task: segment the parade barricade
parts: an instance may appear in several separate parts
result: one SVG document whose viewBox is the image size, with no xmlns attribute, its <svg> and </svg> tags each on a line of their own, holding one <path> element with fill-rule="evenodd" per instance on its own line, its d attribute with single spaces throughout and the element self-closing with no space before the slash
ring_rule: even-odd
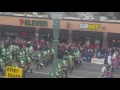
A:
<svg viewBox="0 0 120 90">
<path fill-rule="evenodd" d="M 105 59 L 93 58 L 91 59 L 91 63 L 98 64 L 104 64 Z"/>
</svg>

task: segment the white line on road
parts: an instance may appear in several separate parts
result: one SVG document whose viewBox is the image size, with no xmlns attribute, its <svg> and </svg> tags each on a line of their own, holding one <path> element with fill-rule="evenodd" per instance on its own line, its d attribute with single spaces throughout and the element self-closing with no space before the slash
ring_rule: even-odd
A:
<svg viewBox="0 0 120 90">
<path fill-rule="evenodd" d="M 44 74 L 49 75 L 49 73 L 41 72 L 37 72 L 33 71 L 33 73 Z M 85 78 L 87 77 L 83 77 L 73 76 L 69 76 L 67 77 L 78 78 Z M 4 76 L 0 76 L 1 77 L 6 77 Z M 2 68 L 5 69 L 7 68 Z M 30 72 L 29 70 L 28 72 Z"/>
<path fill-rule="evenodd" d="M 73 70 L 75 71 L 82 72 L 93 73 L 100 74 L 98 78 L 102 77 L 101 76 L 101 73 L 97 72 L 84 71 L 79 70 L 81 71 L 77 70 Z M 37 72 L 33 71 L 33 73 L 44 74 L 49 75 L 49 73 L 41 72 Z M 83 77 L 73 76 L 69 76 L 67 77 L 78 78 L 86 78 L 88 77 Z M 120 77 L 120 75 L 114 74 L 114 76 L 119 77 Z M 0 76 L 2 78 L 6 76 Z M 5 69 L 7 68 L 2 68 Z M 30 72 L 29 70 L 28 72 Z M 85 67 L 85 66 L 84 65 L 84 67 Z"/>
<path fill-rule="evenodd" d="M 99 74 L 98 72 L 94 72 L 84 71 L 79 70 L 81 71 L 77 70 L 74 70 L 80 72 L 92 73 L 96 73 Z M 44 74 L 49 75 L 49 73 L 41 72 L 37 72 L 33 71 L 33 73 Z M 69 76 L 67 77 L 79 78 L 86 78 L 88 77 L 83 77 L 73 76 Z M 5 68 L 4 68 L 2 69 L 7 69 Z M 29 70 L 28 72 L 30 72 Z"/>
<path fill-rule="evenodd" d="M 33 71 L 33 73 L 44 74 L 49 75 L 50 73 L 41 72 L 37 72 Z M 87 77 L 83 77 L 73 76 L 69 76 L 67 77 L 78 78 L 85 78 Z M 28 72 L 30 72 L 29 70 Z"/>
<path fill-rule="evenodd" d="M 73 76 L 69 76 L 67 77 L 76 78 L 86 78 L 88 77 L 83 77 Z"/>
<path fill-rule="evenodd" d="M 79 70 L 75 70 L 73 71 L 82 72 L 91 73 L 98 74 L 102 74 L 98 72 L 92 72 L 94 71 L 90 72 L 92 71 L 83 71 Z"/>
<path fill-rule="evenodd" d="M 32 71 L 34 72 L 32 73 L 36 73 L 49 75 L 49 73 L 39 72 Z M 67 77 L 76 78 L 85 78 L 87 77 L 83 77 L 73 76 L 69 76 Z M 5 76 L 0 76 L 1 78 L 5 78 Z M 30 72 L 29 70 L 28 72 Z"/>
<path fill-rule="evenodd" d="M 41 72 L 37 72 L 33 71 L 33 73 L 43 74 L 47 74 L 48 75 L 50 73 Z M 28 72 L 30 72 L 29 70 Z"/>
<path fill-rule="evenodd" d="M 99 78 L 104 74 L 102 74 L 97 78 Z"/>
<path fill-rule="evenodd" d="M 81 67 L 91 68 L 96 69 L 102 69 L 100 68 L 94 67 L 82 66 Z"/>
</svg>

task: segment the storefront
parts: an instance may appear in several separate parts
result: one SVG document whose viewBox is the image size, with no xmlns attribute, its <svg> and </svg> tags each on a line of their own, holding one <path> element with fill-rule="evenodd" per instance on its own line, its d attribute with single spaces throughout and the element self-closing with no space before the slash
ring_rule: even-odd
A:
<svg viewBox="0 0 120 90">
<path fill-rule="evenodd" d="M 119 42 L 120 42 L 119 38 L 120 30 L 120 23 L 104 22 L 96 22 L 88 21 L 70 20 L 61 20 L 60 23 L 60 29 L 59 42 L 63 42 L 65 43 L 69 42 L 69 43 L 82 41 L 83 43 L 92 44 L 100 44 L 100 46 L 102 46 L 106 47 L 111 45 L 114 46 L 119 46 Z M 0 29 L 2 37 L 6 37 L 9 36 L 13 39 L 15 39 L 16 36 L 20 36 L 28 40 L 31 40 L 38 36 L 39 39 L 44 38 L 45 40 L 52 41 L 53 39 L 53 20 L 49 18 L 34 18 L 11 16 L 7 16 L 1 15 L 0 18 Z M 111 37 L 110 33 L 113 34 L 114 34 L 114 36 L 112 35 Z M 37 31 L 37 35 L 36 33 Z"/>
<path fill-rule="evenodd" d="M 51 33 L 53 33 L 52 29 L 40 28 L 38 32 L 39 36 L 39 39 L 43 39 L 51 42 L 53 38 L 52 36 L 53 34 Z"/>
<path fill-rule="evenodd" d="M 12 39 L 16 39 L 16 37 L 18 37 L 22 38 L 26 40 L 32 40 L 35 36 L 34 32 L 35 34 L 35 28 L 25 27 L 15 26 L 5 25 L 1 25 L 0 28 L 1 33 L 1 37 L 8 38 L 6 37 L 10 37 Z"/>
<path fill-rule="evenodd" d="M 86 44 L 90 45 L 94 45 L 92 44 L 97 45 L 98 45 L 102 46 L 103 34 L 102 32 L 96 32 L 88 31 L 84 31 L 74 30 L 72 33 L 74 43 L 75 42 L 81 42 L 82 45 L 86 43 Z"/>
<path fill-rule="evenodd" d="M 42 39 L 52 42 L 53 38 L 53 30 L 52 29 L 40 28 L 38 32 L 39 34 L 39 39 Z M 67 43 L 68 39 L 68 30 L 60 30 L 59 41 L 61 43 Z"/>
<path fill-rule="evenodd" d="M 108 46 L 111 47 L 120 47 L 120 34 L 116 33 L 108 33 Z"/>
</svg>

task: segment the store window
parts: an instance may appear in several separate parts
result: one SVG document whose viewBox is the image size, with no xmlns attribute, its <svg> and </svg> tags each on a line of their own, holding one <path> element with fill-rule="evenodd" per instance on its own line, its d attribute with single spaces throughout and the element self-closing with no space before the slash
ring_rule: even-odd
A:
<svg viewBox="0 0 120 90">
<path fill-rule="evenodd" d="M 95 45 L 100 45 L 100 40 L 95 40 Z"/>
</svg>

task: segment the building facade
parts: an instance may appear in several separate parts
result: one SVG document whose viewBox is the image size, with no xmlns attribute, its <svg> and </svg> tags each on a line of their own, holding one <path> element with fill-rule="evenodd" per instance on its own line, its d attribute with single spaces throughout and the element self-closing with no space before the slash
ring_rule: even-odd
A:
<svg viewBox="0 0 120 90">
<path fill-rule="evenodd" d="M 71 20 L 61 20 L 60 25 L 60 36 L 59 38 L 60 42 L 69 42 L 69 43 L 77 41 L 82 41 L 83 43 L 88 42 L 92 44 L 94 44 L 98 43 L 102 46 L 105 47 L 110 46 L 108 47 L 116 46 L 120 46 L 120 23 L 104 22 L 87 21 Z M 33 18 L 9 16 L 5 16 L 1 15 L 0 18 L 0 28 L 1 34 L 2 36 L 6 36 L 8 35 L 14 38 L 19 35 L 20 37 L 20 35 L 30 40 L 34 38 L 37 40 L 44 37 L 45 39 L 49 40 L 52 38 L 52 34 L 53 30 L 52 31 L 53 25 L 53 20 L 48 18 Z"/>
</svg>

